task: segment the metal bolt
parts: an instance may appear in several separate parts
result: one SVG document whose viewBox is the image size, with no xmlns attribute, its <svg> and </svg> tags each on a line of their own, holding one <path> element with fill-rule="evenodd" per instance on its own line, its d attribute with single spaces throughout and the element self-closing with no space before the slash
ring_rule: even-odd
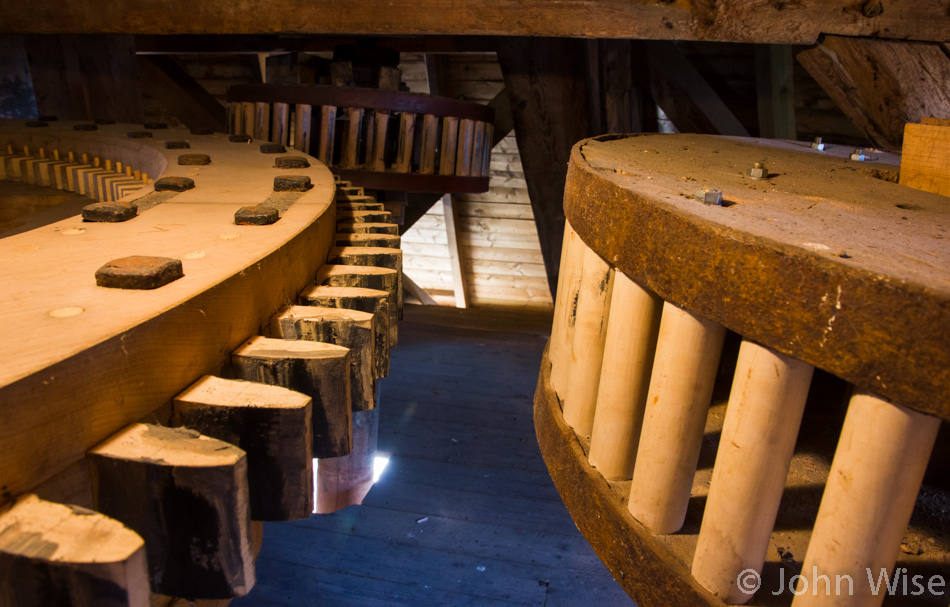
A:
<svg viewBox="0 0 950 607">
<path fill-rule="evenodd" d="M 210 155 L 205 154 L 181 154 L 178 159 L 178 165 L 207 165 L 211 163 Z"/>
<path fill-rule="evenodd" d="M 234 219 L 235 224 L 240 225 L 271 225 L 280 219 L 278 208 L 262 205 L 250 206 L 240 208 L 235 214 Z"/>
<path fill-rule="evenodd" d="M 165 149 L 190 149 L 190 144 L 186 141 L 165 141 Z"/>
<path fill-rule="evenodd" d="M 147 122 L 143 124 L 143 128 L 154 130 L 167 129 L 167 124 L 163 122 Z"/>
<path fill-rule="evenodd" d="M 248 143 L 252 141 L 252 137 L 248 135 L 244 134 L 234 134 L 229 136 L 229 141 L 233 143 Z"/>
<path fill-rule="evenodd" d="M 746 170 L 746 173 L 751 179 L 756 180 L 766 179 L 769 177 L 768 170 L 762 162 L 755 162 L 754 165 Z"/>
<path fill-rule="evenodd" d="M 284 153 L 286 152 L 286 148 L 284 145 L 277 143 L 266 143 L 260 145 L 260 152 L 265 154 Z"/>
<path fill-rule="evenodd" d="M 26 127 L 34 128 L 39 127 L 45 127 L 49 126 L 48 122 L 40 120 L 30 120 L 25 123 Z"/>
<path fill-rule="evenodd" d="M 310 176 L 291 175 L 293 176 L 279 176 L 274 178 L 274 191 L 306 191 L 313 187 Z"/>
<path fill-rule="evenodd" d="M 305 157 L 295 156 L 283 156 L 275 158 L 275 168 L 286 169 L 293 169 L 306 168 L 310 167 L 310 163 Z"/>
<path fill-rule="evenodd" d="M 103 222 L 114 223 L 123 222 L 134 218 L 137 214 L 137 205 L 130 203 L 106 202 L 100 202 L 87 205 L 83 207 L 81 215 L 83 221 L 92 222 Z"/>
<path fill-rule="evenodd" d="M 722 206 L 722 192 L 716 189 L 704 188 L 705 189 L 698 190 L 695 195 L 696 200 L 708 205 Z"/>
<path fill-rule="evenodd" d="M 184 276 L 181 260 L 161 257 L 131 256 L 110 261 L 98 269 L 95 274 L 97 286 L 112 288 L 146 290 L 161 287 Z"/>
<path fill-rule="evenodd" d="M 811 145 L 811 148 L 821 151 L 825 149 L 825 145 L 822 141 L 822 137 L 815 137 L 815 138 Z"/>
<path fill-rule="evenodd" d="M 209 135 L 213 134 L 213 129 L 204 127 L 200 127 L 196 128 L 192 128 L 189 132 L 193 135 Z"/>
<path fill-rule="evenodd" d="M 153 138 L 153 133 L 146 131 L 133 131 L 127 133 L 127 137 L 132 139 L 143 138 Z"/>
<path fill-rule="evenodd" d="M 182 192 L 194 188 L 195 184 L 192 179 L 185 177 L 162 177 L 154 182 L 154 191 L 169 191 Z"/>
<path fill-rule="evenodd" d="M 73 130 L 80 131 L 94 131 L 98 128 L 96 124 L 89 123 L 87 124 L 77 124 L 73 126 Z"/>
<path fill-rule="evenodd" d="M 850 156 L 850 159 L 854 161 L 865 161 L 866 159 L 865 151 L 857 147 Z"/>
</svg>

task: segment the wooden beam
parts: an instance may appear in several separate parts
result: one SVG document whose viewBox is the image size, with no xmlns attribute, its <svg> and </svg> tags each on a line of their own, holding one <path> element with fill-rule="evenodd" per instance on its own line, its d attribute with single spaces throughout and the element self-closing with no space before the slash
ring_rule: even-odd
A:
<svg viewBox="0 0 950 607">
<path fill-rule="evenodd" d="M 748 132 L 724 102 L 674 43 L 667 41 L 651 41 L 642 43 L 646 50 L 649 67 L 649 84 L 652 96 L 680 132 L 748 136 Z"/>
<path fill-rule="evenodd" d="M 446 194 L 442 199 L 446 233 L 455 298 L 457 308 L 468 308 L 468 302 L 465 275 L 459 246 L 457 225 L 458 221 L 457 209 L 453 203 L 451 194 Z"/>
<path fill-rule="evenodd" d="M 510 101 L 510 94 L 507 88 L 503 88 L 488 104 L 494 111 L 494 127 L 491 145 L 493 148 L 514 130 L 514 123 Z"/>
<path fill-rule="evenodd" d="M 794 63 L 791 45 L 757 45 L 755 49 L 756 80 L 759 122 L 759 136 L 769 138 L 796 139 L 795 102 L 793 83 L 793 73 Z"/>
<path fill-rule="evenodd" d="M 527 187 L 533 210 L 549 285 L 552 295 L 556 289 L 562 238 L 564 229 L 563 192 L 571 146 L 579 140 L 590 135 L 588 107 L 589 103 L 584 41 L 573 40 L 532 38 L 510 40 L 500 43 L 498 55 L 509 95 L 518 146 L 522 159 Z"/>
<path fill-rule="evenodd" d="M 143 119 L 138 68 L 135 56 L 134 37 L 126 35 L 107 35 L 85 36 L 64 35 L 60 36 L 27 36 L 26 43 L 38 112 L 42 115 L 53 115 L 63 119 L 85 120 L 108 119 L 124 122 L 141 123 Z"/>
<path fill-rule="evenodd" d="M 415 298 L 423 305 L 430 306 L 439 304 L 434 298 L 407 275 L 403 273 L 403 287 L 406 293 Z"/>
<path fill-rule="evenodd" d="M 158 100 L 186 125 L 192 128 L 209 128 L 217 132 L 226 132 L 226 111 L 223 105 L 212 96 L 170 57 L 158 55 L 138 56 L 138 63 L 144 90 L 150 95 Z"/>
<path fill-rule="evenodd" d="M 905 42 L 826 36 L 819 45 L 796 54 L 797 59 L 860 130 L 876 145 L 888 150 L 900 150 L 905 122 L 919 122 L 923 116 L 950 117 L 950 93 L 946 85 L 950 78 L 950 62 L 944 48 L 938 44 Z"/>
<path fill-rule="evenodd" d="M 822 32 L 849 36 L 886 35 L 895 38 L 944 41 L 950 22 L 944 3 L 937 1 L 891 0 L 883 10 L 867 10 L 868 4 L 846 0 L 799 0 L 790 11 L 784 3 L 767 4 L 748 2 L 655 2 L 651 0 L 485 0 L 478 2 L 448 3 L 443 0 L 395 0 L 387 3 L 332 0 L 310 3 L 293 0 L 248 0 L 238 3 L 217 0 L 197 11 L 192 0 L 143 3 L 137 0 L 118 0 L 110 6 L 106 20 L 101 4 L 93 0 L 43 3 L 25 10 L 20 0 L 0 0 L 0 14 L 5 15 L 0 31 L 10 33 L 82 33 L 121 32 L 139 34 L 371 34 L 375 35 L 440 34 L 674 39 L 797 44 L 814 42 Z"/>
</svg>

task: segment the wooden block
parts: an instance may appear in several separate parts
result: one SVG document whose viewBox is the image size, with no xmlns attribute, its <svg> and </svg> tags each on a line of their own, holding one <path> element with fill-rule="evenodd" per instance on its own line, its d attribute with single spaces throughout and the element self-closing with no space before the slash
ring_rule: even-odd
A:
<svg viewBox="0 0 950 607">
<path fill-rule="evenodd" d="M 350 366 L 350 353 L 347 348 L 330 344 L 268 338 L 255 336 L 233 352 L 231 358 L 233 373 L 241 379 L 287 388 L 309 396 L 312 400 L 312 455 L 317 458 L 342 456 L 350 452 L 352 445 Z"/>
<path fill-rule="evenodd" d="M 371 202 L 352 202 L 345 199 L 338 198 L 336 204 L 338 211 L 384 211 L 385 208 L 383 203 L 373 201 Z"/>
<path fill-rule="evenodd" d="M 387 139 L 387 133 L 390 116 L 390 112 L 377 110 L 374 115 L 375 127 L 372 150 L 371 161 L 368 157 L 367 163 L 370 165 L 371 170 L 380 172 L 386 170 L 385 160 Z"/>
<path fill-rule="evenodd" d="M 401 244 L 401 238 L 397 235 L 369 233 L 339 233 L 335 235 L 334 246 L 381 247 L 400 248 Z"/>
<path fill-rule="evenodd" d="M 312 112 L 312 106 L 309 104 L 296 104 L 295 109 L 295 123 L 294 130 L 295 134 L 293 147 L 306 153 L 310 154 L 310 148 L 312 128 L 311 122 Z"/>
<path fill-rule="evenodd" d="M 149 607 L 150 601 L 145 546 L 140 536 L 120 523 L 103 515 L 80 507 L 63 505 L 42 500 L 28 493 L 0 511 L 0 605 L 18 607 Z"/>
<path fill-rule="evenodd" d="M 389 316 L 390 320 L 389 333 L 389 347 L 395 347 L 398 343 L 398 296 L 396 292 L 398 285 L 398 273 L 394 270 L 387 268 L 370 266 L 342 265 L 326 264 L 317 271 L 316 284 L 321 285 L 348 287 L 358 287 L 381 290 L 389 293 Z"/>
<path fill-rule="evenodd" d="M 253 520 L 272 521 L 307 518 L 313 512 L 312 483 L 312 460 L 311 397 L 282 387 L 252 382 L 204 376 L 174 399 L 173 404 L 175 423 L 200 433 L 238 446 L 247 453 L 248 482 L 250 495 L 250 515 Z"/>
<path fill-rule="evenodd" d="M 459 119 L 456 117 L 444 117 L 441 141 L 440 152 L 439 175 L 454 175 L 455 173 L 459 127 Z"/>
<path fill-rule="evenodd" d="M 377 377 L 386 377 L 389 373 L 389 296 L 386 291 L 355 287 L 312 286 L 300 294 L 298 300 L 300 305 L 350 309 L 373 314 L 376 321 L 375 326 L 376 344 L 374 349 L 375 354 Z"/>
<path fill-rule="evenodd" d="M 459 176 L 470 176 L 472 165 L 472 152 L 474 147 L 475 131 L 475 121 L 470 119 L 462 119 L 459 124 L 455 168 L 455 174 Z"/>
<path fill-rule="evenodd" d="M 397 302 L 398 309 L 397 320 L 402 319 L 403 303 L 402 274 L 403 258 L 401 250 L 387 247 L 351 246 L 335 247 L 331 249 L 328 258 L 328 263 L 332 264 L 382 267 L 397 271 Z"/>
<path fill-rule="evenodd" d="M 407 173 L 411 172 L 412 160 L 414 143 L 416 114 L 411 112 L 403 112 L 400 117 L 399 135 L 397 142 L 397 152 L 396 161 L 394 167 L 397 173 Z"/>
<path fill-rule="evenodd" d="M 346 112 L 348 119 L 346 130 L 342 140 L 341 162 L 344 169 L 357 169 L 359 166 L 359 144 L 364 112 L 364 108 L 347 108 Z"/>
<path fill-rule="evenodd" d="M 376 367 L 374 355 L 375 343 L 375 326 L 372 314 L 359 311 L 311 306 L 289 306 L 276 314 L 272 322 L 273 332 L 282 338 L 322 342 L 350 348 L 350 368 L 351 402 L 353 411 L 369 410 L 375 407 L 375 389 Z"/>
<path fill-rule="evenodd" d="M 337 214 L 337 224 L 358 223 L 392 223 L 392 214 L 388 212 L 372 211 L 339 211 Z"/>
<path fill-rule="evenodd" d="M 423 118 L 423 126 L 421 146 L 421 154 L 419 172 L 421 174 L 433 174 L 435 170 L 436 153 L 437 153 L 439 117 L 427 113 Z"/>
<path fill-rule="evenodd" d="M 94 504 L 97 510 L 122 522 L 140 534 L 145 540 L 153 593 L 190 598 L 228 598 L 246 595 L 255 583 L 253 559 L 250 549 L 250 521 L 248 504 L 247 465 L 245 453 L 237 447 L 186 429 L 175 429 L 143 424 L 132 424 L 88 452 Z"/>
<path fill-rule="evenodd" d="M 328 166 L 333 166 L 334 156 L 335 130 L 337 110 L 336 106 L 321 106 L 321 118 L 318 148 L 316 156 L 325 164 Z"/>
<path fill-rule="evenodd" d="M 935 124 L 918 124 L 908 123 L 905 127 L 901 159 L 899 183 L 909 187 L 950 197 L 950 165 L 947 160 L 950 156 L 950 126 Z"/>
<path fill-rule="evenodd" d="M 341 233 L 373 233 L 399 235 L 399 225 L 392 223 L 385 223 L 371 222 L 369 223 L 337 223 L 337 231 Z"/>
<path fill-rule="evenodd" d="M 317 478 L 317 512 L 322 514 L 335 512 L 350 505 L 357 505 L 361 503 L 372 486 L 374 466 L 377 447 L 379 408 L 368 411 L 359 411 L 353 413 L 354 427 L 354 449 L 348 456 L 323 460 L 319 462 Z"/>
<path fill-rule="evenodd" d="M 289 105 L 286 103 L 274 102 L 273 109 L 271 133 L 271 141 L 287 146 L 289 139 Z"/>
</svg>

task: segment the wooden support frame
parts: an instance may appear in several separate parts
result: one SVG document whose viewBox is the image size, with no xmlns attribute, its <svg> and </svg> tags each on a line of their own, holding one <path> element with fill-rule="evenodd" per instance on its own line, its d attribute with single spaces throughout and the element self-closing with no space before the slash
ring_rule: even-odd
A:
<svg viewBox="0 0 950 607">
<path fill-rule="evenodd" d="M 757 99 L 760 137 L 784 139 L 797 139 L 795 111 L 794 82 L 793 74 L 794 68 L 794 59 L 791 45 L 757 45 L 754 49 L 756 76 Z"/>
<path fill-rule="evenodd" d="M 442 198 L 446 235 L 451 267 L 456 306 L 458 308 L 468 308 L 468 301 L 465 277 L 458 236 L 458 213 L 451 194 L 446 194 Z"/>
</svg>

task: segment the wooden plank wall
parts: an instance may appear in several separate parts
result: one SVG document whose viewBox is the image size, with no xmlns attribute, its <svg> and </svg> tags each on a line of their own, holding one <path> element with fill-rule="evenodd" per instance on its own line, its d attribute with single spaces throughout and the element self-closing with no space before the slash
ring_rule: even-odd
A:
<svg viewBox="0 0 950 607">
<path fill-rule="evenodd" d="M 552 306 L 535 225 L 514 134 L 505 137 L 493 150 L 491 168 L 491 189 L 486 193 L 460 195 L 453 198 L 459 217 L 459 242 L 470 305 Z M 442 206 L 440 201 L 403 236 L 404 272 L 440 302 L 453 303 L 452 279 Z M 445 54 L 440 57 L 443 76 L 441 95 L 487 103 L 504 88 L 502 74 L 494 53 Z M 403 80 L 413 92 L 429 93 L 423 54 L 403 53 L 400 66 L 403 71 Z"/>
</svg>

